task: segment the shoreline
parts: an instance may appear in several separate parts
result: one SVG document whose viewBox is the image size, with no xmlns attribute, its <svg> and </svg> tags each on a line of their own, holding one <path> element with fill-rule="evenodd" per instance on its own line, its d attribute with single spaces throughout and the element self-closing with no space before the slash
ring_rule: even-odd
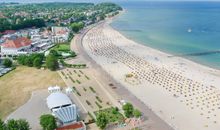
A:
<svg viewBox="0 0 220 130">
<path fill-rule="evenodd" d="M 153 50 L 158 53 L 160 53 L 167 56 L 167 57 L 172 56 L 174 56 L 174 54 L 160 50 L 156 48 L 150 47 L 146 45 L 143 43 L 141 43 L 137 41 L 134 39 L 128 37 L 111 25 L 114 20 L 118 18 L 118 17 L 124 13 L 126 13 L 127 10 L 123 9 L 123 11 L 119 12 L 120 13 L 112 18 L 106 19 L 105 22 L 108 23 L 109 26 L 116 31 L 122 36 L 132 42 L 140 46 L 145 47 L 149 49 Z M 203 69 L 208 70 L 206 71 L 211 71 L 211 73 L 216 75 L 219 76 L 220 76 L 220 69 L 214 68 L 212 68 L 212 67 L 208 65 L 202 64 L 193 60 L 179 56 L 175 56 L 177 57 L 171 57 L 174 58 L 184 60 L 186 62 L 190 64 L 193 64 L 194 66 L 198 66 L 202 68 Z"/>
<path fill-rule="evenodd" d="M 134 39 L 129 38 L 113 27 L 111 24 L 115 19 L 121 15 L 121 13 L 125 13 L 124 11 L 122 12 L 116 17 L 108 19 L 105 21 L 108 25 L 109 26 L 115 31 L 118 33 L 124 38 L 131 42 L 135 45 L 140 47 L 141 48 L 145 48 L 147 50 L 151 50 L 156 53 L 159 54 L 163 55 L 164 56 L 169 59 L 172 59 L 181 61 L 185 64 L 186 62 L 186 66 L 188 65 L 193 66 L 200 69 L 199 71 L 204 70 L 202 71 L 206 71 L 206 72 L 216 76 L 219 77 L 220 77 L 220 70 L 215 68 L 213 68 L 209 66 L 204 65 L 189 59 L 182 57 L 178 56 L 170 58 L 169 56 L 173 56 L 173 54 L 162 51 L 148 46 L 143 43 L 136 42 Z M 220 87 L 219 88 L 220 90 Z"/>
<path fill-rule="evenodd" d="M 116 18 L 109 20 L 105 21 L 107 22 L 111 22 L 109 24 L 111 27 L 112 28 L 123 36 L 127 39 L 144 47 L 146 47 L 155 51 L 162 54 L 166 55 L 167 57 L 169 56 L 173 56 L 176 54 L 174 54 L 160 50 L 156 48 L 150 47 L 146 45 L 143 43 L 141 43 L 137 41 L 134 39 L 128 37 L 121 32 L 111 25 L 111 24 L 114 20 Z M 219 77 L 220 75 L 220 69 L 214 68 L 208 65 L 202 64 L 193 60 L 179 56 L 176 56 L 171 58 L 179 58 L 185 60 L 187 62 L 192 62 L 189 64 L 194 64 L 200 66 L 202 68 L 206 69 L 210 71 L 214 71 L 218 73 Z"/>
<path fill-rule="evenodd" d="M 117 100 L 122 100 L 122 99 L 126 101 L 133 102 L 131 103 L 142 112 L 143 116 L 147 123 L 146 127 L 150 129 L 157 130 L 174 130 L 174 129 L 157 115 L 153 112 L 151 108 L 150 108 L 142 101 L 137 97 L 130 92 L 123 84 L 114 79 L 111 74 L 110 74 L 100 65 L 89 56 L 83 46 L 82 41 L 82 40 L 87 32 L 93 28 L 94 28 L 94 26 L 90 26 L 90 27 L 84 29 L 81 33 L 77 35 L 71 43 L 71 50 L 72 50 L 80 54 L 80 57 L 86 61 L 89 66 L 89 67 L 93 68 L 94 72 L 94 76 L 98 76 L 101 77 L 100 82 L 101 82 L 106 85 L 105 89 L 112 93 L 114 93 L 113 94 Z M 109 83 L 115 84 L 114 85 L 118 88 L 113 90 L 112 89 L 107 87 Z M 100 24 L 95 24 L 98 25 Z"/>
<path fill-rule="evenodd" d="M 165 54 L 169 56 L 173 56 L 176 55 L 168 51 L 164 51 L 159 48 L 157 48 L 151 47 L 147 45 L 143 42 L 140 42 L 134 38 L 130 38 L 125 34 L 123 33 L 119 30 L 111 25 L 116 18 L 117 20 L 117 16 L 118 17 L 122 14 L 126 12 L 126 10 L 123 10 L 122 12 L 115 17 L 110 19 L 108 19 L 105 21 L 110 23 L 108 24 L 115 30 L 126 38 L 136 43 L 144 46 L 159 52 Z M 192 62 L 206 69 L 209 69 L 213 71 L 218 71 L 220 77 L 220 67 L 212 67 L 212 65 L 207 63 L 207 65 L 204 61 L 203 63 L 189 58 L 187 58 L 180 56 L 174 56 L 180 58 L 181 58 L 190 62 Z"/>
<path fill-rule="evenodd" d="M 164 52 L 164 51 L 154 48 L 150 47 L 146 45 L 143 44 L 145 43 L 140 43 L 136 41 L 133 39 L 129 38 L 116 29 L 110 25 L 111 27 L 112 28 L 123 36 L 127 39 L 137 44 L 139 45 L 137 46 L 142 46 L 152 50 L 158 53 L 160 53 L 167 56 L 167 57 L 172 56 L 173 56 L 175 55 L 167 52 Z M 176 58 L 184 60 L 185 62 L 189 62 L 191 64 L 198 65 L 200 67 L 205 69 L 209 71 L 213 71 L 218 73 L 218 76 L 220 76 L 220 70 L 215 68 L 213 68 L 210 66 L 202 64 L 199 63 L 194 61 L 187 58 L 185 58 L 180 56 L 176 56 L 171 58 Z"/>
<path fill-rule="evenodd" d="M 173 92 L 176 86 L 168 84 L 164 86 L 167 90 L 162 89 L 158 87 L 162 85 L 157 85 L 144 81 L 138 85 L 132 85 L 128 83 L 124 80 L 126 74 L 132 72 L 129 67 L 122 62 L 127 62 L 126 57 L 130 60 L 129 57 L 133 57 L 140 58 L 141 62 L 148 64 L 157 70 L 158 69 L 163 71 L 165 70 L 169 73 L 180 76 L 184 78 L 184 80 L 188 78 L 192 84 L 198 83 L 198 94 L 202 92 L 204 88 L 200 85 L 207 87 L 213 87 L 218 90 L 219 90 L 218 86 L 219 82 L 219 71 L 196 64 L 189 60 L 177 57 L 171 59 L 166 57 L 170 55 L 159 51 L 143 45 L 141 45 L 127 38 L 119 32 L 113 29 L 109 24 L 111 21 L 111 19 L 101 25 L 99 25 L 88 31 L 83 40 L 83 46 L 88 55 L 108 73 L 117 81 L 119 82 L 126 88 L 134 95 L 148 106 L 160 117 L 176 129 L 180 128 L 189 130 L 198 128 L 200 129 L 204 129 L 202 125 L 196 125 L 201 124 L 210 125 L 206 119 L 200 118 L 200 114 L 203 114 L 204 110 L 203 109 L 199 111 L 189 110 L 189 106 L 185 105 L 185 101 L 192 100 L 198 101 L 196 96 L 201 96 L 201 94 L 196 95 L 184 90 L 192 88 L 188 86 L 182 90 L 186 95 L 179 94 L 179 91 Z M 121 59 L 118 57 L 113 56 L 118 53 L 122 53 L 121 57 L 125 56 L 122 60 L 126 60 L 125 61 L 116 61 Z M 143 71 L 148 71 L 149 68 L 147 66 L 137 67 Z M 179 81 L 172 81 L 176 84 L 186 83 L 181 80 Z M 161 74 L 162 82 L 161 84 L 163 84 L 167 77 L 162 76 Z M 211 125 L 210 129 L 216 129 L 218 126 Z M 219 120 L 219 117 L 213 117 L 212 121 Z M 165 106 L 161 105 L 165 102 L 171 105 L 169 106 Z M 186 119 L 189 127 L 182 123 Z M 94 37 L 98 30 L 99 32 L 99 36 Z M 194 120 L 190 117 L 185 115 L 193 115 Z M 130 61 L 132 66 L 133 63 L 138 63 L 139 61 L 134 62 Z M 142 72 L 138 72 L 143 76 L 144 76 Z M 205 92 L 204 92 L 203 96 L 207 96 Z M 196 108 L 191 107 L 192 110 Z M 143 64 L 137 64 L 141 66 Z M 209 111 L 208 107 L 206 111 Z M 199 122 L 193 122 L 197 120 Z M 99 47 L 102 48 L 100 51 Z M 114 53 L 110 51 L 115 51 Z M 114 58 L 119 58 L 116 60 Z M 173 96 L 177 95 L 178 97 Z M 148 85 L 148 87 L 144 86 Z M 176 93 L 178 92 L 178 96 Z"/>
</svg>

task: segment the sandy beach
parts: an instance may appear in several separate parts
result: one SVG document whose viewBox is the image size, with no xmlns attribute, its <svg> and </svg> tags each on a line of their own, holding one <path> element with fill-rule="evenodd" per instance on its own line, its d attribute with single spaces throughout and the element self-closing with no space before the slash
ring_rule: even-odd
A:
<svg viewBox="0 0 220 130">
<path fill-rule="evenodd" d="M 122 84 L 127 89 L 140 100 L 153 110 L 157 115 L 175 129 L 178 130 L 193 130 L 197 129 L 202 130 L 218 130 L 220 127 L 220 96 L 220 85 L 220 71 L 201 65 L 180 57 L 169 57 L 170 55 L 134 42 L 134 41 L 128 39 L 110 26 L 111 19 L 106 22 L 98 25 L 87 32 L 82 41 L 83 46 L 88 55 L 108 73 L 116 80 Z"/>
</svg>

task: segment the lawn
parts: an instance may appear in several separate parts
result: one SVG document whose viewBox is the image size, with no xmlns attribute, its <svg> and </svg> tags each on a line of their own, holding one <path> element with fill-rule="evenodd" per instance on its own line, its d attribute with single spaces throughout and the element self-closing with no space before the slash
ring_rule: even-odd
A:
<svg viewBox="0 0 220 130">
<path fill-rule="evenodd" d="M 52 48 L 50 49 L 53 50 L 60 51 L 69 52 L 70 50 L 70 44 L 64 43 L 62 44 L 58 44 Z"/>
<path fill-rule="evenodd" d="M 47 89 L 49 86 L 54 85 L 58 85 L 65 88 L 65 84 L 58 74 L 57 72 L 53 72 L 48 70 L 42 70 L 28 67 L 24 67 L 22 66 L 23 67 L 18 67 L 14 70 L 11 72 L 0 78 L 0 118 L 1 118 L 5 119 L 8 114 L 9 114 L 28 101 L 31 95 L 31 94 L 34 90 L 43 89 Z"/>
<path fill-rule="evenodd" d="M 119 122 L 123 122 L 124 121 L 124 117 L 119 111 L 113 110 L 116 109 L 112 107 L 110 108 L 105 109 L 95 112 L 95 116 L 96 115 L 100 112 L 104 112 L 107 116 L 108 117 L 108 121 L 112 123 Z"/>
<path fill-rule="evenodd" d="M 58 44 L 49 50 L 53 50 L 57 52 L 58 54 L 58 58 L 60 59 L 64 59 L 72 57 L 75 57 L 76 55 L 76 53 L 70 50 L 70 44 L 68 43 L 61 43 L 63 44 Z M 64 64 L 64 61 L 61 62 Z"/>
</svg>

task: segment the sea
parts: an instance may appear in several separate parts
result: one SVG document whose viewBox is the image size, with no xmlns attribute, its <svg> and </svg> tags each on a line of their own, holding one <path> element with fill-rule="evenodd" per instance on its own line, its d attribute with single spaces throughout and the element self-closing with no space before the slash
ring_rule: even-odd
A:
<svg viewBox="0 0 220 130">
<path fill-rule="evenodd" d="M 0 2 L 23 2 L 21 3 L 37 2 L 93 2 L 97 3 L 102 2 L 111 1 L 115 2 L 120 5 L 125 9 L 125 13 L 121 15 L 110 25 L 117 30 L 127 37 L 139 43 L 159 50 L 170 54 L 183 57 L 193 61 L 216 69 L 220 69 L 220 53 L 214 53 L 220 51 L 220 2 L 189 2 L 191 1 L 185 2 L 158 2 L 152 0 L 143 2 L 138 0 L 40 0 L 36 1 L 24 0 L 0 0 Z"/>
<path fill-rule="evenodd" d="M 125 2 L 117 2 L 126 10 L 110 25 L 114 28 L 127 37 L 139 43 L 164 52 L 171 54 L 175 56 L 180 56 L 201 64 L 217 69 L 220 69 L 220 6 L 220 2 L 148 2 L 137 2 L 139 1 L 132 2 L 127 1 Z"/>
</svg>

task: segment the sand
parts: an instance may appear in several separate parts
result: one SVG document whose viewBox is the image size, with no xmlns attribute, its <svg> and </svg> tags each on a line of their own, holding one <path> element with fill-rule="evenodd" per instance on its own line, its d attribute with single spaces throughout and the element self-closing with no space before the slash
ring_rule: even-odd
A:
<svg viewBox="0 0 220 130">
<path fill-rule="evenodd" d="M 220 127 L 220 101 L 219 97 L 220 91 L 220 71 L 201 65 L 180 57 L 169 57 L 171 54 L 164 53 L 154 49 L 144 46 L 124 37 L 124 36 L 112 28 L 109 24 L 112 20 L 106 22 L 98 25 L 87 32 L 82 41 L 83 46 L 88 55 L 108 73 L 130 91 L 134 95 L 149 107 L 160 117 L 175 129 L 180 130 L 193 130 L 197 129 L 202 130 L 218 130 Z"/>
</svg>

